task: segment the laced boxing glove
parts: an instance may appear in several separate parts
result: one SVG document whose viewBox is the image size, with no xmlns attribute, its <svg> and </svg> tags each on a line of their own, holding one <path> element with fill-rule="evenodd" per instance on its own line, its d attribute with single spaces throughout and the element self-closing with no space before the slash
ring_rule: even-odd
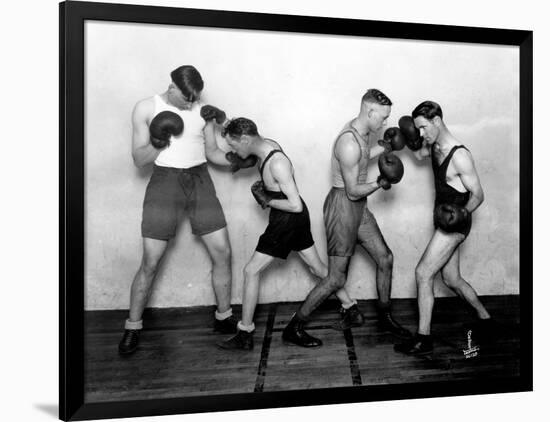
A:
<svg viewBox="0 0 550 422">
<path fill-rule="evenodd" d="M 180 135 L 183 131 L 184 127 L 184 123 L 181 117 L 176 113 L 169 111 L 162 111 L 155 116 L 149 125 L 150 141 L 153 147 L 157 149 L 162 149 L 170 145 L 170 137 Z"/>
<path fill-rule="evenodd" d="M 395 184 L 399 182 L 402 178 L 404 173 L 404 167 L 402 162 L 396 154 L 390 153 L 381 154 L 378 161 L 379 172 L 380 170 L 380 175 L 378 179 L 380 185 L 385 189 L 387 189 L 380 183 L 380 179 L 384 179 L 391 184 Z"/>
<path fill-rule="evenodd" d="M 200 113 L 201 117 L 207 122 L 214 120 L 221 125 L 227 120 L 226 115 L 224 111 L 214 106 L 210 105 L 206 105 L 201 108 Z"/>
<path fill-rule="evenodd" d="M 257 162 L 257 158 L 255 155 L 251 155 L 244 159 L 240 157 L 237 153 L 231 151 L 226 153 L 225 157 L 230 163 L 230 167 L 232 172 L 234 173 L 239 170 L 245 168 L 249 168 L 255 166 Z"/>
<path fill-rule="evenodd" d="M 434 220 L 436 227 L 448 233 L 453 233 L 459 231 L 463 224 L 467 222 L 470 214 L 466 208 L 462 206 L 454 204 L 439 204 L 434 211 Z"/>
<path fill-rule="evenodd" d="M 404 137 L 405 143 L 410 150 L 414 151 L 418 151 L 422 147 L 423 139 L 420 135 L 419 130 L 415 127 L 414 122 L 411 116 L 402 116 L 399 120 L 398 124 L 401 131 Z"/>
<path fill-rule="evenodd" d="M 272 199 L 265 190 L 263 182 L 261 180 L 257 180 L 251 187 L 251 191 L 255 199 L 262 208 L 263 209 L 267 208 L 269 203 Z"/>
<path fill-rule="evenodd" d="M 394 151 L 398 151 L 403 149 L 405 145 L 405 138 L 401 131 L 398 127 L 392 127 L 387 129 L 384 133 L 383 139 L 378 141 L 378 144 L 384 148 L 386 153 Z"/>
</svg>

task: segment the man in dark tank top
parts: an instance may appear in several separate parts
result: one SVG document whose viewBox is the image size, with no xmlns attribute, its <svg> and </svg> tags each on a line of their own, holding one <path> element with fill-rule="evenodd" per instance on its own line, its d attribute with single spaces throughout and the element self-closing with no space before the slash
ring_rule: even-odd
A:
<svg viewBox="0 0 550 422">
<path fill-rule="evenodd" d="M 412 114 L 417 132 L 424 140 L 412 147 L 415 157 L 420 160 L 431 157 L 435 188 L 434 215 L 434 232 L 415 270 L 418 293 L 419 323 L 416 335 L 411 339 L 395 346 L 395 351 L 417 355 L 431 353 L 433 349 L 433 343 L 431 335 L 431 323 L 434 300 L 434 279 L 436 274 L 441 271 L 443 282 L 453 291 L 473 308 L 477 315 L 480 332 L 487 332 L 492 322 L 489 314 L 480 301 L 474 289 L 460 274 L 459 248 L 470 232 L 472 221 L 472 214 L 484 200 L 484 195 L 471 153 L 451 133 L 443 121 L 443 115 L 440 105 L 431 101 L 425 101 L 415 108 Z M 413 134 L 416 129 L 412 127 Z"/>
<path fill-rule="evenodd" d="M 319 278 L 325 278 L 328 272 L 327 265 L 321 261 L 311 234 L 309 211 L 298 190 L 294 177 L 294 167 L 277 142 L 260 135 L 254 122 L 245 118 L 238 118 L 233 120 L 225 127 L 224 136 L 227 142 L 241 159 L 247 159 L 251 156 L 257 156 L 261 180 L 252 185 L 252 193 L 257 202 L 264 208 L 270 208 L 269 221 L 264 233 L 260 236 L 255 251 L 244 269 L 244 278 L 242 308 L 242 317 L 237 326 L 237 335 L 217 344 L 222 349 L 252 350 L 253 346 L 253 334 L 255 330 L 253 318 L 259 294 L 260 274 L 277 258 L 285 260 L 291 251 L 296 251 L 300 257 L 308 266 L 310 271 Z"/>
</svg>

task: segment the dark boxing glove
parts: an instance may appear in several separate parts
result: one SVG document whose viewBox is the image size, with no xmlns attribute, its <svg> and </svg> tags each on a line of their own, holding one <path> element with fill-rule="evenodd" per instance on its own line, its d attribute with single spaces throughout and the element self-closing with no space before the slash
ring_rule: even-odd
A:
<svg viewBox="0 0 550 422">
<path fill-rule="evenodd" d="M 211 105 L 206 105 L 201 108 L 200 113 L 201 117 L 207 122 L 214 120 L 219 124 L 223 124 L 226 120 L 226 116 L 225 112 L 218 108 Z"/>
<path fill-rule="evenodd" d="M 404 167 L 402 162 L 396 154 L 390 153 L 386 153 L 381 155 L 380 156 L 378 162 L 379 172 L 380 170 L 380 175 L 379 179 L 385 179 L 388 183 L 392 184 L 396 184 L 402 179 L 404 172 Z M 384 187 L 379 181 L 380 186 Z"/>
<path fill-rule="evenodd" d="M 257 162 L 257 158 L 255 155 L 251 155 L 244 159 L 240 157 L 237 153 L 230 151 L 232 152 L 227 152 L 225 156 L 227 160 L 231 163 L 230 166 L 232 172 L 234 173 L 240 169 L 247 168 L 255 166 Z"/>
<path fill-rule="evenodd" d="M 262 208 L 263 209 L 267 208 L 269 203 L 272 199 L 267 193 L 264 188 L 264 184 L 261 180 L 257 180 L 251 187 L 251 191 L 255 199 Z"/>
<path fill-rule="evenodd" d="M 176 113 L 169 111 L 162 111 L 154 117 L 149 126 L 149 131 L 151 136 L 150 141 L 153 147 L 157 149 L 163 149 L 169 145 L 171 136 L 179 136 L 183 131 L 184 127 L 184 123 L 181 117 Z"/>
<path fill-rule="evenodd" d="M 435 226 L 448 233 L 457 232 L 469 218 L 470 213 L 466 208 L 455 204 L 438 204 L 434 211 L 434 218 Z"/>
<path fill-rule="evenodd" d="M 420 135 L 419 130 L 415 127 L 414 122 L 411 116 L 402 116 L 399 120 L 398 124 L 401 131 L 404 137 L 404 140 L 407 147 L 413 151 L 418 151 L 422 147 L 423 139 Z"/>
<path fill-rule="evenodd" d="M 379 140 L 378 143 L 380 146 L 384 147 L 386 153 L 394 151 L 398 151 L 403 149 L 405 145 L 405 139 L 402 133 L 398 127 L 392 127 L 387 129 L 384 133 L 383 140 Z"/>
<path fill-rule="evenodd" d="M 389 190 L 391 188 L 391 184 L 381 175 L 379 175 L 377 179 L 377 182 L 379 186 L 385 190 Z"/>
</svg>

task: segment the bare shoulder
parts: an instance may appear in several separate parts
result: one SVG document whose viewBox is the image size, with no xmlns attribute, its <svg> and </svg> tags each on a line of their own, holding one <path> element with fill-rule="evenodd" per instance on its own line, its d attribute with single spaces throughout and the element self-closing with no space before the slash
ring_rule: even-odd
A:
<svg viewBox="0 0 550 422">
<path fill-rule="evenodd" d="M 272 172 L 277 173 L 291 171 L 292 165 L 288 157 L 283 153 L 278 153 L 273 155 L 269 161 L 269 166 Z"/>
<path fill-rule="evenodd" d="M 470 151 L 464 148 L 458 148 L 455 152 L 452 158 L 453 165 L 459 170 L 467 170 L 473 168 L 474 164 L 472 155 Z"/>
<path fill-rule="evenodd" d="M 340 135 L 336 141 L 335 145 L 335 149 L 336 159 L 347 161 L 352 160 L 358 160 L 360 156 L 361 152 L 360 147 L 357 142 L 353 134 L 348 132 Z"/>
<path fill-rule="evenodd" d="M 134 107 L 133 112 L 133 116 L 134 120 L 146 120 L 144 121 L 150 120 L 154 111 L 154 97 L 148 97 L 137 102 Z"/>
</svg>

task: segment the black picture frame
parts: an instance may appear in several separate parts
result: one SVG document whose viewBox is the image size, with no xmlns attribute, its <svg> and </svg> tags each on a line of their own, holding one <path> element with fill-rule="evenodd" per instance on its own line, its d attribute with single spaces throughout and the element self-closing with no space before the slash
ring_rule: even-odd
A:
<svg viewBox="0 0 550 422">
<path fill-rule="evenodd" d="M 59 4 L 60 35 L 59 39 L 60 99 L 60 221 L 60 346 L 60 368 L 59 415 L 62 420 L 79 420 L 267 408 L 463 395 L 531 391 L 533 384 L 532 348 L 533 344 L 532 239 L 533 86 L 533 31 L 434 25 L 236 12 L 69 1 Z M 237 394 L 188 398 L 96 403 L 84 403 L 84 123 L 84 25 L 86 20 L 176 25 L 257 30 L 457 42 L 518 46 L 520 54 L 520 229 L 520 284 L 521 334 L 520 377 L 495 381 L 490 380 L 423 383 L 421 389 L 412 384 L 329 388 L 311 390 Z"/>
</svg>

